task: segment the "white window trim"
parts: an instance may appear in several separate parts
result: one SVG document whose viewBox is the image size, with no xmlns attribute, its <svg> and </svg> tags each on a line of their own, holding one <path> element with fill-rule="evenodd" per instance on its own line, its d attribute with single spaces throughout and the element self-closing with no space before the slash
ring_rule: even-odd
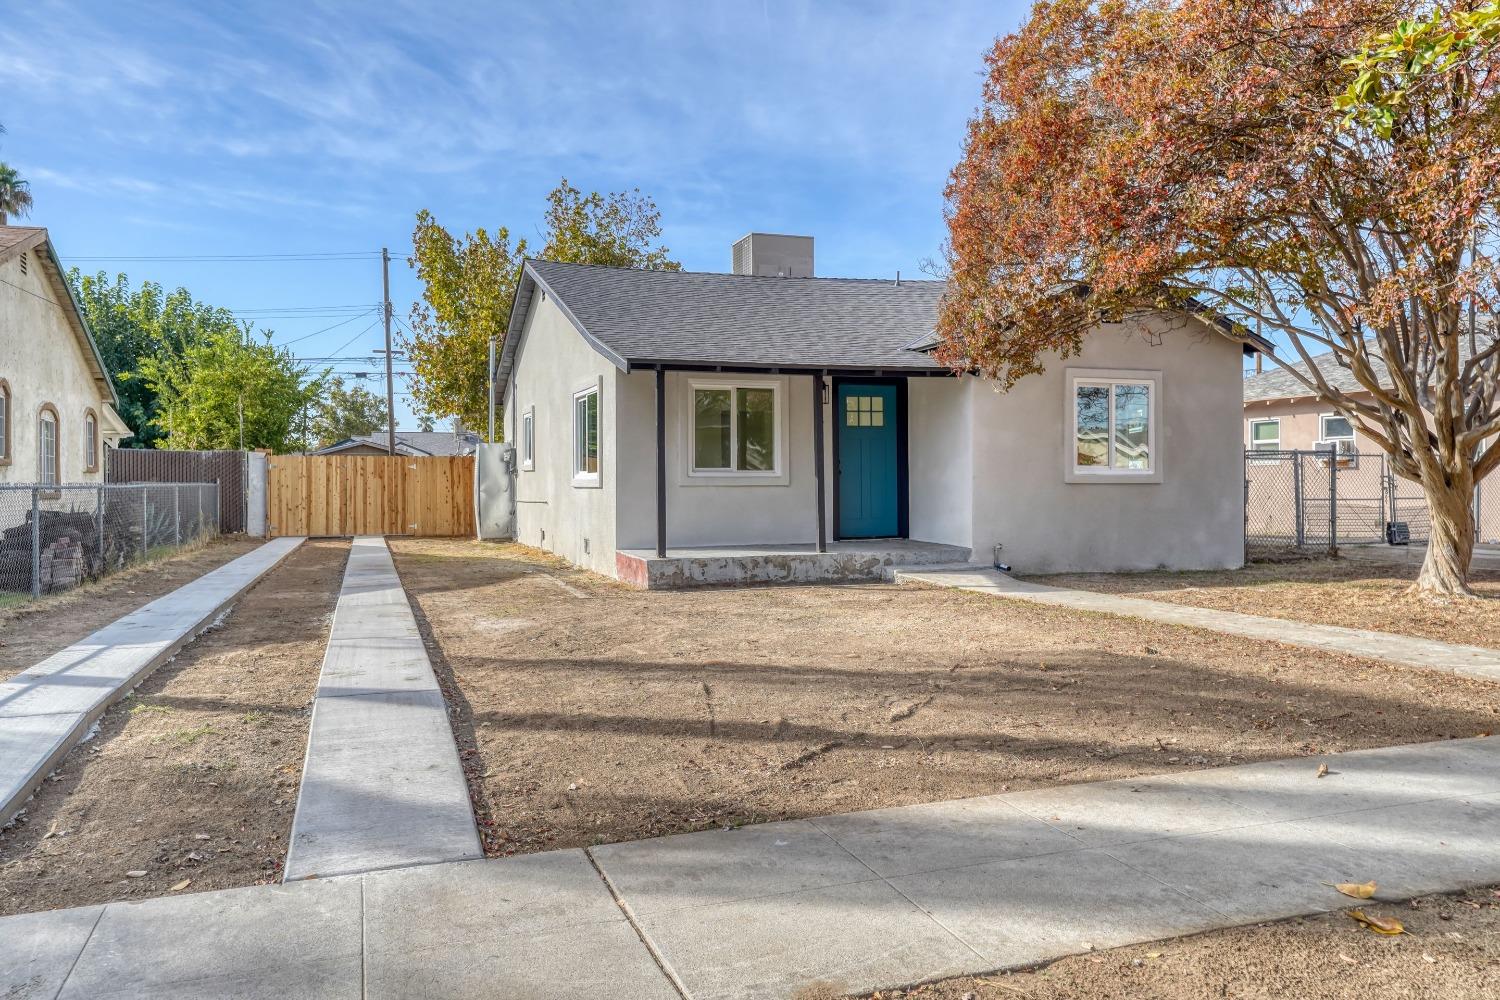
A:
<svg viewBox="0 0 1500 1000">
<path fill-rule="evenodd" d="M 1352 449 L 1356 438 L 1356 430 L 1352 418 L 1335 411 L 1319 413 L 1319 443 L 1335 441 L 1349 441 Z M 1332 437 L 1326 436 L 1325 421 L 1330 418 L 1343 419 L 1350 425 L 1350 431 L 1348 435 Z"/>
<path fill-rule="evenodd" d="M 679 465 L 678 485 L 704 487 L 729 486 L 789 486 L 789 474 L 787 468 L 788 382 L 784 375 L 766 378 L 726 376 L 683 376 L 680 391 L 680 444 L 682 459 Z M 699 389 L 733 389 L 738 388 L 773 389 L 773 422 L 774 453 L 772 470 L 748 471 L 733 469 L 695 469 L 695 392 Z M 734 454 L 737 432 L 731 419 L 731 454 Z"/>
<path fill-rule="evenodd" d="M 1338 456 L 1337 463 L 1342 467 L 1358 467 L 1357 429 L 1352 418 L 1336 411 L 1319 412 L 1319 435 L 1314 444 L 1314 451 L 1333 453 Z M 1326 436 L 1325 421 L 1330 418 L 1344 419 L 1349 425 L 1351 431 L 1348 435 L 1332 437 Z M 1344 443 L 1348 447 L 1340 447 Z"/>
<path fill-rule="evenodd" d="M 1163 377 L 1160 370 L 1136 370 L 1069 368 L 1065 372 L 1063 435 L 1064 482 L 1069 483 L 1158 484 L 1163 482 L 1162 436 L 1158 432 L 1161 409 L 1160 403 Z M 1077 417 L 1076 389 L 1080 385 L 1146 384 L 1150 386 L 1148 412 L 1148 450 L 1150 457 L 1150 468 L 1146 470 L 1130 470 L 1107 467 L 1081 467 L 1076 465 Z M 1111 440 L 1113 435 L 1114 408 L 1111 404 L 1109 415 Z"/>
<path fill-rule="evenodd" d="M 534 405 L 520 412 L 520 428 L 518 432 L 520 456 L 520 470 L 525 471 L 535 471 L 535 409 Z"/>
<path fill-rule="evenodd" d="M 1262 450 L 1276 452 L 1281 452 L 1281 418 L 1277 416 L 1270 417 L 1248 418 L 1246 428 L 1246 452 L 1251 454 Z M 1274 449 L 1258 449 L 1254 431 L 1255 425 L 1264 423 L 1275 423 L 1277 430 Z M 1261 459 L 1262 462 L 1276 461 L 1274 459 Z"/>
<path fill-rule="evenodd" d="M 603 379 L 575 391 L 570 400 L 572 435 L 570 441 L 572 476 L 572 486 L 579 488 L 600 488 L 602 484 L 602 474 L 604 462 L 604 432 L 603 383 Z M 598 450 L 597 463 L 598 471 L 591 473 L 579 471 L 580 436 L 581 430 L 578 415 L 578 402 L 590 395 L 595 395 L 598 400 L 596 405 L 597 421 L 596 429 Z"/>
</svg>

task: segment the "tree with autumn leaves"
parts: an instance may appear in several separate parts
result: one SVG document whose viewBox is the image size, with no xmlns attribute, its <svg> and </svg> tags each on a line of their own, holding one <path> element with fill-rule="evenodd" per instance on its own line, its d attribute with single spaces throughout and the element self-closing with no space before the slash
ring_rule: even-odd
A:
<svg viewBox="0 0 1500 1000">
<path fill-rule="evenodd" d="M 418 212 L 410 261 L 423 285 L 422 300 L 413 306 L 410 319 L 411 336 L 402 339 L 414 372 L 410 382 L 413 395 L 424 410 L 439 417 L 458 417 L 468 428 L 483 428 L 488 424 L 487 365 L 489 342 L 503 337 L 522 262 L 530 253 L 524 237 L 512 242 L 510 229 L 501 226 L 492 233 L 482 227 L 457 239 L 426 210 Z M 680 266 L 661 243 L 660 214 L 653 200 L 639 191 L 584 194 L 565 178 L 548 194 L 540 259 L 643 269 L 679 270 Z"/>
<path fill-rule="evenodd" d="M 940 314 L 941 358 L 956 368 L 977 371 L 1006 385 L 1076 351 L 1099 319 L 1200 302 L 1246 329 L 1258 327 L 1284 345 L 1271 359 L 1383 447 L 1396 474 L 1422 485 L 1431 511 L 1431 538 L 1416 589 L 1435 596 L 1468 594 L 1475 484 L 1500 465 L 1500 345 L 1490 321 L 1497 297 L 1496 234 L 1500 204 L 1500 66 L 1494 2 L 1443 9 L 1397 0 L 1055 0 L 1036 5 L 1028 22 L 988 51 L 983 96 L 947 190 L 949 290 Z M 1336 368 L 1349 372 L 1361 391 L 1345 392 L 1328 380 Z"/>
</svg>

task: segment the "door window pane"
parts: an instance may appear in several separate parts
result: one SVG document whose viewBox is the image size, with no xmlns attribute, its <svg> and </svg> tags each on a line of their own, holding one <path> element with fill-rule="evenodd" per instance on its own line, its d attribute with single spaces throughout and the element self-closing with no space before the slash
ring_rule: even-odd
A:
<svg viewBox="0 0 1500 1000">
<path fill-rule="evenodd" d="M 737 441 L 736 468 L 742 471 L 770 471 L 774 469 L 775 458 L 774 415 L 774 390 L 767 388 L 737 388 Z"/>
<path fill-rule="evenodd" d="M 1077 467 L 1106 467 L 1108 462 L 1109 402 L 1110 390 L 1108 386 L 1088 385 L 1079 385 L 1076 390 L 1076 424 L 1075 459 Z"/>
<path fill-rule="evenodd" d="M 1114 395 L 1114 469 L 1145 470 L 1150 469 L 1149 440 L 1149 386 L 1141 384 L 1118 384 L 1112 387 Z"/>
<path fill-rule="evenodd" d="M 700 469 L 730 469 L 731 449 L 731 402 L 732 390 L 726 389 L 695 389 L 694 394 L 694 467 Z"/>
</svg>

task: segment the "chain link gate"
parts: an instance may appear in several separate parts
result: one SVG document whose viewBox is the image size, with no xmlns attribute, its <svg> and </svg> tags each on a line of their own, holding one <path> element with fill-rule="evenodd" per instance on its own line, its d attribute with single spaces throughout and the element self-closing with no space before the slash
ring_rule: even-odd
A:
<svg viewBox="0 0 1500 1000">
<path fill-rule="evenodd" d="M 1394 474 L 1384 453 L 1335 453 L 1327 451 L 1246 451 L 1245 455 L 1245 560 L 1250 561 L 1336 553 L 1339 546 L 1385 543 L 1388 523 L 1407 524 L 1410 542 L 1425 543 L 1430 535 L 1430 514 L 1422 486 Z M 1474 505 L 1478 543 L 1500 543 L 1500 477 L 1477 485 Z"/>
</svg>

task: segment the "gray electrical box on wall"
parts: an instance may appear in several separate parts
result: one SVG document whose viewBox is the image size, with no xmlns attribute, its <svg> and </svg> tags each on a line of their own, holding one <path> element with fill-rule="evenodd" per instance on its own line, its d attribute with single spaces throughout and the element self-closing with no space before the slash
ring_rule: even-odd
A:
<svg viewBox="0 0 1500 1000">
<path fill-rule="evenodd" d="M 475 449 L 475 494 L 476 536 L 482 540 L 511 540 L 515 534 L 515 479 L 516 451 L 514 445 L 507 443 L 486 444 L 480 443 Z"/>
</svg>

